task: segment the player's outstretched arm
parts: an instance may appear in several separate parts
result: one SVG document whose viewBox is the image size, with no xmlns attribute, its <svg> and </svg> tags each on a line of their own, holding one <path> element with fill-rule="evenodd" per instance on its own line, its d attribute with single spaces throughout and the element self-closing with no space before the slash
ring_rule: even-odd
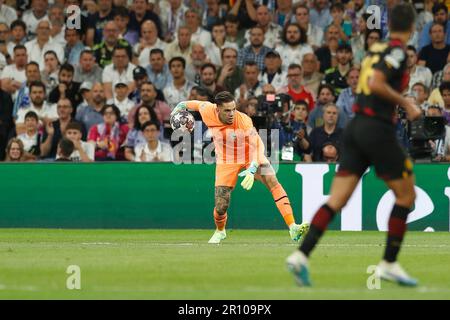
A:
<svg viewBox="0 0 450 320">
<path fill-rule="evenodd" d="M 172 116 L 176 113 L 184 110 L 199 111 L 199 110 L 202 106 L 211 105 L 213 105 L 211 103 L 203 101 L 193 100 L 189 100 L 187 101 L 183 101 L 178 103 L 174 108 L 171 113 L 171 117 Z"/>
</svg>

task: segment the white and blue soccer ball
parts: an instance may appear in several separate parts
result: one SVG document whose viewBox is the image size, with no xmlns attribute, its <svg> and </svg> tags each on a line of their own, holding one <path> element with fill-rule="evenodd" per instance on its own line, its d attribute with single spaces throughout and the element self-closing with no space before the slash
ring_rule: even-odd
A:
<svg viewBox="0 0 450 320">
<path fill-rule="evenodd" d="M 186 110 L 182 110 L 174 114 L 170 119 L 170 124 L 173 130 L 181 130 L 184 132 L 192 132 L 194 129 L 195 124 L 195 120 L 192 114 Z"/>
</svg>

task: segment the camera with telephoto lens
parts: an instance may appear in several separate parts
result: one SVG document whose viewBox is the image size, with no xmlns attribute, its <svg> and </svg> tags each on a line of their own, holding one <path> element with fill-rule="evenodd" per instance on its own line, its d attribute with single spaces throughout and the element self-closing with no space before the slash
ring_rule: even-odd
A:
<svg viewBox="0 0 450 320">
<path fill-rule="evenodd" d="M 264 94 L 266 95 L 261 95 L 257 97 L 258 103 L 257 107 L 257 111 L 263 115 L 267 116 L 272 114 L 279 113 L 283 112 L 284 107 L 287 105 L 287 109 L 289 109 L 290 100 L 291 100 L 290 96 L 286 94 Z"/>
</svg>

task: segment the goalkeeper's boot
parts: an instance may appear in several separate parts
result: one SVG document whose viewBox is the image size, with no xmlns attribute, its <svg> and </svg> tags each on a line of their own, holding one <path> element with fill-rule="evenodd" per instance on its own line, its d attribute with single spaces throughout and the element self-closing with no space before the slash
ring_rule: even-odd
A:
<svg viewBox="0 0 450 320">
<path fill-rule="evenodd" d="M 312 286 L 309 278 L 308 263 L 308 259 L 301 251 L 297 250 L 289 256 L 286 261 L 288 270 L 294 275 L 296 282 L 299 286 Z"/>
<path fill-rule="evenodd" d="M 309 225 L 308 223 L 304 223 L 302 224 L 294 224 L 290 226 L 289 231 L 290 236 L 292 240 L 298 242 L 303 235 L 309 230 Z"/>
<path fill-rule="evenodd" d="M 210 244 L 218 244 L 223 240 L 226 238 L 226 233 L 225 229 L 223 230 L 217 230 L 217 228 L 215 232 L 208 242 Z"/>
<path fill-rule="evenodd" d="M 410 286 L 412 287 L 417 286 L 418 282 L 416 279 L 410 277 L 403 269 L 398 262 L 394 262 L 390 263 L 384 260 L 379 263 L 377 270 L 377 274 L 381 279 L 397 283 L 404 286 Z"/>
</svg>

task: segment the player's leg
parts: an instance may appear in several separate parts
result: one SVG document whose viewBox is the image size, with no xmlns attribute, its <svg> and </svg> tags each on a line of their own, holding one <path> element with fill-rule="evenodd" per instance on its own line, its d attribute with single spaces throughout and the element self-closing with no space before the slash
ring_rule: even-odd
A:
<svg viewBox="0 0 450 320">
<path fill-rule="evenodd" d="M 412 163 L 407 159 L 403 158 L 396 162 L 403 165 L 395 170 L 395 160 L 391 162 L 392 164 L 385 167 L 386 171 L 379 173 L 394 178 L 385 181 L 386 185 L 394 192 L 395 198 L 395 202 L 390 215 L 388 223 L 388 229 L 386 246 L 383 259 L 378 268 L 379 275 L 382 279 L 396 282 L 402 285 L 413 286 L 417 286 L 417 280 L 410 277 L 403 269 L 397 261 L 398 256 L 407 228 L 407 218 L 414 204 L 416 195 L 414 188 L 414 176 L 412 173 Z M 397 154 L 401 155 L 400 149 Z M 394 155 L 391 159 L 396 158 Z"/>
<path fill-rule="evenodd" d="M 271 165 L 267 163 L 268 164 L 261 165 L 256 174 L 255 178 L 261 181 L 267 188 L 271 193 L 275 203 L 287 226 L 288 226 L 291 239 L 297 242 L 303 234 L 307 232 L 309 226 L 307 223 L 299 225 L 295 223 L 293 212 L 288 196 L 283 187 L 279 182 L 276 176 L 276 174 Z"/>
<path fill-rule="evenodd" d="M 216 167 L 215 192 L 215 198 L 214 219 L 216 227 L 215 232 L 209 241 L 209 243 L 218 244 L 222 240 L 226 238 L 226 233 L 225 229 L 227 220 L 227 209 L 228 209 L 231 197 L 231 193 L 237 181 L 238 173 L 242 166 L 235 164 L 217 164 Z"/>
<path fill-rule="evenodd" d="M 217 244 L 226 238 L 226 230 L 225 230 L 227 219 L 227 210 L 229 206 L 231 196 L 231 192 L 233 188 L 228 186 L 215 186 L 215 198 L 214 219 L 216 227 L 215 232 L 208 242 L 212 244 Z"/>
</svg>

